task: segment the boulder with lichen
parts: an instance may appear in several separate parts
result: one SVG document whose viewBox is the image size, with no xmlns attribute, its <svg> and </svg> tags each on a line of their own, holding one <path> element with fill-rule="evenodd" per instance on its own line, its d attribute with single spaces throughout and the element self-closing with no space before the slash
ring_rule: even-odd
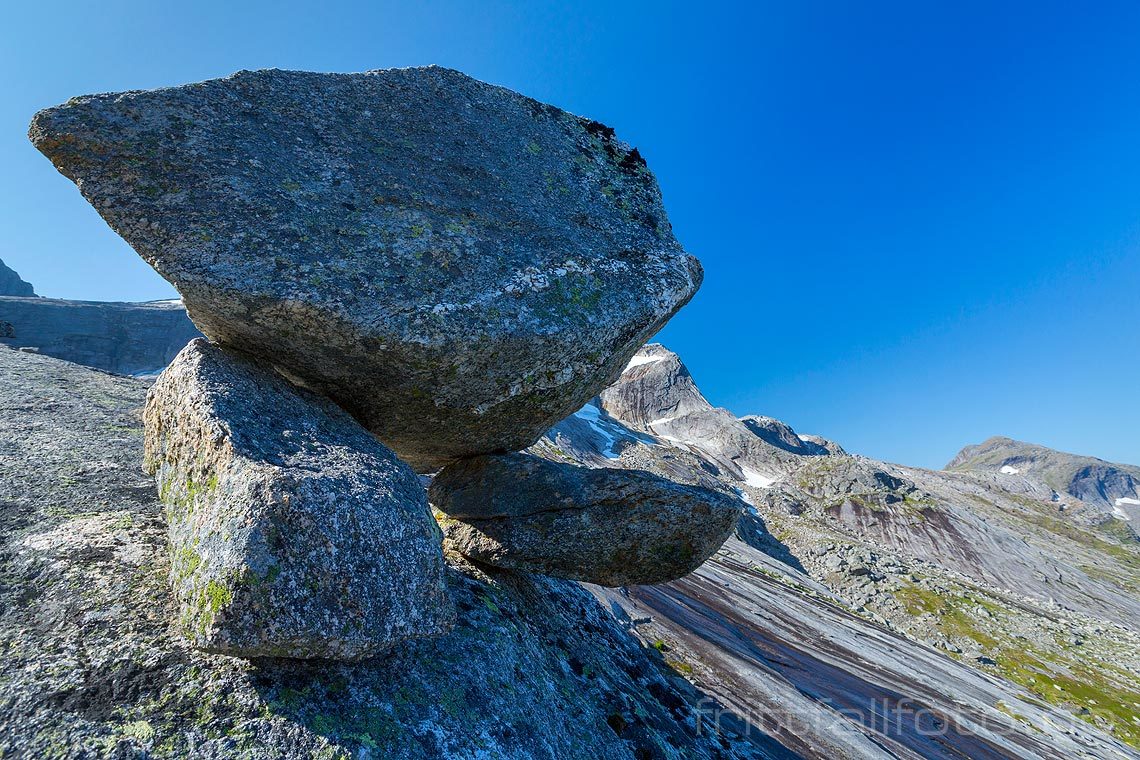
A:
<svg viewBox="0 0 1140 760">
<path fill-rule="evenodd" d="M 247 657 L 267 656 L 353 660 L 382 652 L 402 641 L 445 633 L 453 625 L 455 614 L 446 589 L 439 531 L 428 510 L 423 488 L 411 469 L 333 403 L 295 386 L 253 361 L 198 339 L 189 344 L 157 381 L 148 395 L 145 413 L 147 469 L 154 474 L 166 512 L 171 559 L 170 579 L 179 605 L 178 626 L 191 643 L 207 651 Z"/>
<path fill-rule="evenodd" d="M 433 481 L 428 494 L 433 506 L 443 514 L 441 520 L 450 543 L 465 556 L 489 565 L 612 586 L 661 583 L 684 576 L 705 562 L 732 533 L 744 504 L 737 499 L 708 489 L 676 483 L 646 472 L 604 468 L 594 469 L 553 462 L 526 453 L 472 458 L 445 468 Z"/>
<path fill-rule="evenodd" d="M 340 74 L 264 70 L 172 88 L 79 97 L 35 114 L 29 134 L 35 144 L 145 260 L 178 289 L 195 324 L 212 340 L 273 362 L 294 379 L 339 403 L 418 470 L 431 470 L 463 456 L 523 449 L 615 379 L 636 349 L 693 296 L 702 278 L 701 266 L 673 237 L 656 182 L 640 154 L 599 123 L 444 68 L 429 67 Z"/>
</svg>

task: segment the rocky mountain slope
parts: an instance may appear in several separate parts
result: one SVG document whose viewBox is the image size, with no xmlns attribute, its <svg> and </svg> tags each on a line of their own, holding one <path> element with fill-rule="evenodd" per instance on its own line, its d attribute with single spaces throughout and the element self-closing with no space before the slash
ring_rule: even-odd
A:
<svg viewBox="0 0 1140 760">
<path fill-rule="evenodd" d="M 776 421 L 739 420 L 707 403 L 676 355 L 649 346 L 601 398 L 554 428 L 532 451 L 558 461 L 649 470 L 682 482 L 703 484 L 750 502 L 738 534 L 694 574 L 670 584 L 610 590 L 473 566 L 451 553 L 449 589 L 462 614 L 456 632 L 391 656 L 354 664 L 300 666 L 291 661 L 245 661 L 195 652 L 171 631 L 163 519 L 152 484 L 138 469 L 144 381 L 107 375 L 44 357 L 0 349 L 3 533 L 2 573 L 0 746 L 9 755 L 171 756 L 486 757 L 964 757 L 1138 758 L 1129 721 L 1137 709 L 1136 549 L 1120 539 L 1045 519 L 1050 502 L 981 485 L 967 474 L 918 471 L 850 456 L 824 439 L 804 440 Z M 1019 593 L 990 577 L 999 570 L 1027 588 Z M 1017 553 L 997 564 L 980 555 L 1013 547 Z M 1103 577 L 1068 578 L 1083 564 Z M 1071 604 L 1049 596 L 1063 586 Z"/>
<path fill-rule="evenodd" d="M 1110 463 L 1096 458 L 1071 454 L 1002 437 L 993 437 L 980 444 L 963 448 L 947 466 L 946 470 L 968 473 L 983 481 L 990 480 L 1007 489 L 1051 490 L 1051 497 L 1067 514 L 1085 525 L 1101 524 L 1109 515 L 1125 522 L 1135 531 L 1140 520 L 1140 466 Z"/>
<path fill-rule="evenodd" d="M 0 296 L 0 344 L 29 350 L 114 373 L 128 375 L 158 374 L 191 339 L 201 335 L 188 317 L 182 304 L 176 300 L 141 303 L 98 302 Z"/>
<path fill-rule="evenodd" d="M 891 700 L 918 699 L 950 726 L 999 713 L 1034 731 L 1055 732 L 1058 712 L 1032 716 L 1024 708 L 1057 708 L 1136 747 L 1140 740 L 1140 544 L 1113 519 L 1077 524 L 1067 519 L 1052 490 L 1023 479 L 1012 483 L 965 472 L 933 472 L 847 455 L 834 443 L 815 437 L 799 438 L 790 427 L 764 417 L 737 418 L 708 404 L 678 357 L 660 346 L 647 346 L 599 399 L 553 429 L 534 450 L 548 457 L 605 467 L 634 467 L 738 494 L 751 505 L 735 539 L 693 575 L 667 585 L 600 593 L 646 624 L 635 627 L 648 643 L 660 639 L 703 688 L 742 708 L 762 704 L 786 716 L 789 694 L 849 709 L 867 718 L 842 727 L 842 736 L 873 737 L 874 749 L 846 747 L 841 756 L 882 756 L 882 741 L 903 755 L 938 756 L 940 751 L 881 728 L 868 714 L 895 713 Z M 1119 756 L 1125 749 L 1092 743 L 1058 754 L 1027 746 L 971 747 L 967 756 Z M 936 673 L 923 689 L 907 680 Z M 938 699 L 945 693 L 959 696 L 952 706 Z"/>
<path fill-rule="evenodd" d="M 36 297 L 33 286 L 22 279 L 17 272 L 6 266 L 2 260 L 0 260 L 0 296 Z"/>
</svg>

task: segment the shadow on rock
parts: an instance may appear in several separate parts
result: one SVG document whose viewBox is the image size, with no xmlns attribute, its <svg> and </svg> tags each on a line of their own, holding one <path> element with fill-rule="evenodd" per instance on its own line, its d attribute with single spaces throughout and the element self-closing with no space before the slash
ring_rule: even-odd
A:
<svg viewBox="0 0 1140 760">
<path fill-rule="evenodd" d="M 762 517 L 753 511 L 747 511 L 741 517 L 737 524 L 736 535 L 743 541 L 754 548 L 783 563 L 801 572 L 808 573 L 801 562 L 792 552 L 789 547 L 768 531 L 766 523 Z"/>
</svg>

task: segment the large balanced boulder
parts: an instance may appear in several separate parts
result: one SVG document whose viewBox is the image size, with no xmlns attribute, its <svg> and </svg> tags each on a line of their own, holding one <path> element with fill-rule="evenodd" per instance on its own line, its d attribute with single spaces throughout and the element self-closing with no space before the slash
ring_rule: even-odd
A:
<svg viewBox="0 0 1140 760">
<path fill-rule="evenodd" d="M 355 659 L 378 653 L 405 639 L 443 634 L 452 626 L 455 614 L 446 587 L 440 533 L 429 512 L 422 484 L 411 470 L 333 403 L 293 386 L 270 370 L 197 338 L 182 351 L 149 392 L 145 412 L 145 463 L 155 476 L 167 513 L 171 559 L 171 580 L 180 609 L 179 626 L 193 644 L 207 651 L 238 656 Z"/>
<path fill-rule="evenodd" d="M 441 512 L 445 535 L 456 550 L 473 560 L 495 566 L 611 586 L 660 583 L 678 578 L 696 569 L 718 549 L 734 530 L 742 505 L 737 499 L 703 488 L 679 484 L 642 471 L 586 468 L 547 460 L 527 454 L 517 453 L 501 456 L 481 456 L 450 465 L 435 477 L 429 491 L 430 502 Z"/>
<path fill-rule="evenodd" d="M 618 376 L 636 349 L 694 294 L 703 276 L 698 262 L 674 239 L 655 180 L 638 151 L 617 140 L 611 128 L 453 71 L 431 66 L 346 75 L 262 70 L 175 88 L 80 97 L 35 115 L 29 137 L 80 190 L 115 230 L 181 292 L 193 322 L 212 340 L 272 361 L 295 380 L 335 400 L 418 470 L 433 469 L 463 456 L 523 449 Z"/>
</svg>

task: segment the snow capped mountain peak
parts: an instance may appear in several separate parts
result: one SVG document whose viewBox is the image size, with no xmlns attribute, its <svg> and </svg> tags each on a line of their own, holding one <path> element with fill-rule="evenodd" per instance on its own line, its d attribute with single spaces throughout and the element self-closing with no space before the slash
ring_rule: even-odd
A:
<svg viewBox="0 0 1140 760">
<path fill-rule="evenodd" d="M 712 406 L 701 394 L 688 370 L 677 355 L 660 344 L 647 344 L 636 353 L 616 383 L 600 394 L 601 405 L 609 414 L 632 428 L 649 432 L 658 423 L 675 419 L 692 413 L 710 410 Z"/>
<path fill-rule="evenodd" d="M 1129 503 L 1140 495 L 1140 466 L 1113 463 L 1092 457 L 1072 454 L 1004 437 L 993 437 L 981 443 L 963 448 L 946 467 L 948 471 L 970 473 L 983 478 L 985 473 L 1004 475 L 1019 475 L 1038 489 L 1055 491 L 1076 510 L 1075 515 L 1086 514 L 1088 519 L 1101 519 L 1122 509 L 1136 509 L 1136 505 Z"/>
</svg>

